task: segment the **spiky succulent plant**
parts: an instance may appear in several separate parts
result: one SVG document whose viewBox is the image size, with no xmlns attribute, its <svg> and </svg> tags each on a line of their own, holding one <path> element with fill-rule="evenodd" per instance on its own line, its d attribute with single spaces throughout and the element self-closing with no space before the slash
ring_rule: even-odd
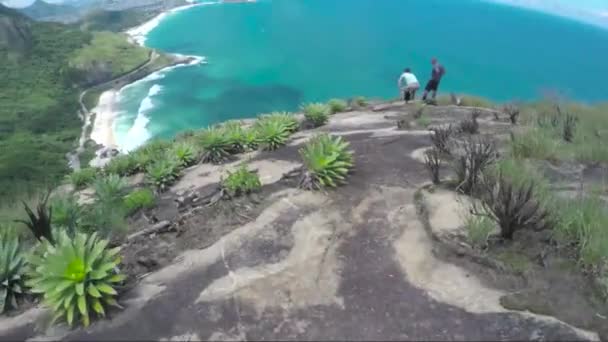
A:
<svg viewBox="0 0 608 342">
<path fill-rule="evenodd" d="M 114 287 L 125 280 L 125 276 L 118 272 L 117 267 L 120 262 L 119 248 L 107 249 L 108 241 L 98 238 L 96 233 L 91 235 L 79 233 L 72 239 L 64 231 L 58 234 L 55 247 L 45 240 L 36 252 L 30 258 L 30 262 L 33 266 L 31 277 L 27 284 L 32 288 L 32 292 L 42 294 L 44 303 L 54 311 L 53 321 L 64 318 L 70 325 L 79 320 L 87 327 L 90 323 L 90 315 L 93 311 L 99 316 L 105 316 L 107 305 L 120 307 L 115 299 L 117 292 Z"/>
<path fill-rule="evenodd" d="M 24 280 L 25 259 L 20 247 L 20 243 L 17 237 L 10 237 L 3 235 L 0 244 L 0 312 L 5 312 L 18 306 L 17 298 L 24 294 L 25 289 Z"/>
<path fill-rule="evenodd" d="M 283 123 L 279 121 L 275 120 L 263 120 L 257 124 L 256 127 L 258 133 L 258 137 L 262 146 L 263 150 L 273 151 L 286 144 L 288 138 L 290 134 L 288 127 Z"/>
<path fill-rule="evenodd" d="M 231 150 L 230 142 L 223 129 L 216 127 L 203 130 L 200 134 L 198 139 L 202 150 L 202 162 L 218 164 L 226 160 L 230 155 L 230 148 Z"/>
<path fill-rule="evenodd" d="M 319 103 L 311 103 L 303 106 L 302 109 L 304 113 L 306 120 L 314 127 L 318 127 L 323 125 L 327 123 L 331 110 L 329 106 L 325 104 Z"/>
<path fill-rule="evenodd" d="M 327 134 L 322 134 L 315 137 L 300 150 L 300 154 L 306 167 L 306 171 L 301 179 L 300 186 L 306 189 L 319 189 L 323 187 L 335 187 L 340 184 L 344 183 L 349 172 L 353 167 L 353 160 L 352 151 L 348 151 L 349 143 L 344 141 L 341 137 L 333 137 Z"/>
</svg>

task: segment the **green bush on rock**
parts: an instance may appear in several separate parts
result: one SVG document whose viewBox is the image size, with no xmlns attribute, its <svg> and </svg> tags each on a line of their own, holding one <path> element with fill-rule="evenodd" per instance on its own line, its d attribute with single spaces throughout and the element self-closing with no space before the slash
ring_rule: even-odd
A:
<svg viewBox="0 0 608 342">
<path fill-rule="evenodd" d="M 244 194 L 248 194 L 261 188 L 261 183 L 259 177 L 257 173 L 253 171 L 249 171 L 245 165 L 241 165 L 235 172 L 228 172 L 228 176 L 221 181 L 223 189 L 227 192 L 227 194 L 231 197 L 239 196 Z"/>
<path fill-rule="evenodd" d="M 90 315 L 93 311 L 99 316 L 105 316 L 105 309 L 108 305 L 120 307 L 115 299 L 117 292 L 113 286 L 124 281 L 125 276 L 117 272 L 117 267 L 120 262 L 119 248 L 107 249 L 108 240 L 98 239 L 96 234 L 89 235 L 78 233 L 73 239 L 63 232 L 59 234 L 55 247 L 45 240 L 38 252 L 30 257 L 33 271 L 27 284 L 32 288 L 32 293 L 43 294 L 43 302 L 54 311 L 53 321 L 64 318 L 70 326 L 75 321 L 79 320 L 87 327 L 90 323 Z"/>
<path fill-rule="evenodd" d="M 210 163 L 219 164 L 226 160 L 230 155 L 231 148 L 229 139 L 226 136 L 223 129 L 216 127 L 203 130 L 198 136 L 198 140 L 202 150 L 202 163 Z"/>
<path fill-rule="evenodd" d="M 297 118 L 293 114 L 286 112 L 274 112 L 272 113 L 263 115 L 258 118 L 258 122 L 262 121 L 262 122 L 266 120 L 275 121 L 283 125 L 290 134 L 299 130 L 300 124 Z"/>
<path fill-rule="evenodd" d="M 329 119 L 330 112 L 331 110 L 329 106 L 325 104 L 319 103 L 310 103 L 312 104 L 307 104 L 302 107 L 306 120 L 314 127 L 319 127 L 327 123 Z"/>
<path fill-rule="evenodd" d="M 163 191 L 169 186 L 175 182 L 179 175 L 180 171 L 180 163 L 174 158 L 164 158 L 158 160 L 152 164 L 147 168 L 146 176 L 150 184 L 154 186 L 158 191 Z"/>
<path fill-rule="evenodd" d="M 352 151 L 348 151 L 349 143 L 344 141 L 341 137 L 332 137 L 327 134 L 322 134 L 315 137 L 300 150 L 300 154 L 303 160 L 306 170 L 300 182 L 301 187 L 307 189 L 319 189 L 323 187 L 335 187 L 340 184 L 344 183 L 348 174 L 353 167 L 353 160 Z"/>
<path fill-rule="evenodd" d="M 135 190 L 129 194 L 124 198 L 124 203 L 128 214 L 132 214 L 141 209 L 146 209 L 151 208 L 155 205 L 155 200 L 154 193 L 149 189 L 145 188 Z"/>
<path fill-rule="evenodd" d="M 18 304 L 18 297 L 24 294 L 25 288 L 24 284 L 25 262 L 26 261 L 20 247 L 20 243 L 17 237 L 9 238 L 3 235 L 0 241 L 0 312 L 4 313 L 9 310 L 17 308 Z"/>
<path fill-rule="evenodd" d="M 346 111 L 348 107 L 348 105 L 346 101 L 339 99 L 331 99 L 327 104 L 330 109 L 330 114 L 334 114 Z"/>
<path fill-rule="evenodd" d="M 170 158 L 174 158 L 177 162 L 181 168 L 189 167 L 195 163 L 197 158 L 197 151 L 196 147 L 192 144 L 187 142 L 180 142 L 173 145 L 168 154 Z"/>
<path fill-rule="evenodd" d="M 96 170 L 92 168 L 86 168 L 75 171 L 69 175 L 68 174 L 68 179 L 75 189 L 81 189 L 93 183 L 96 177 Z"/>
<path fill-rule="evenodd" d="M 288 127 L 283 123 L 277 120 L 262 120 L 256 124 L 256 127 L 261 146 L 263 150 L 271 151 L 275 150 L 284 145 L 285 145 L 290 134 Z"/>
<path fill-rule="evenodd" d="M 104 173 L 107 175 L 115 174 L 123 177 L 132 175 L 138 172 L 139 170 L 138 160 L 136 156 L 132 154 L 127 155 L 123 155 L 117 156 L 113 158 L 105 165 L 104 169 Z"/>
</svg>

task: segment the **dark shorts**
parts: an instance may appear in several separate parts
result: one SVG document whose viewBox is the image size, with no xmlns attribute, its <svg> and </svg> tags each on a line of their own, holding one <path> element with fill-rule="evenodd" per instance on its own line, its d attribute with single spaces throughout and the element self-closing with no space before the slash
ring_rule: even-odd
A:
<svg viewBox="0 0 608 342">
<path fill-rule="evenodd" d="M 426 85 L 425 90 L 428 91 L 437 91 L 440 83 L 440 80 L 436 80 L 430 79 Z"/>
</svg>

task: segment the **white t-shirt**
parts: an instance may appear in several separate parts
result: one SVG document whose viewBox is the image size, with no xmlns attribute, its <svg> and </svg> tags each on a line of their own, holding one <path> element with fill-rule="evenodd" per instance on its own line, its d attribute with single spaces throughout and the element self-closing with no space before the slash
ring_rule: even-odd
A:
<svg viewBox="0 0 608 342">
<path fill-rule="evenodd" d="M 400 77 L 399 82 L 399 86 L 402 87 L 408 86 L 413 84 L 417 84 L 419 83 L 417 78 L 416 77 L 413 73 L 404 72 Z"/>
</svg>

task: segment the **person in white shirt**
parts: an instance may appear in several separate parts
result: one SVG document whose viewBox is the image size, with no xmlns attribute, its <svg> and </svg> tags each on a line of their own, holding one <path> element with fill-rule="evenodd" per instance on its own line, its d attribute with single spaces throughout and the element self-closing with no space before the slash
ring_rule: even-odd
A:
<svg viewBox="0 0 608 342">
<path fill-rule="evenodd" d="M 401 92 L 402 92 L 403 98 L 406 104 L 411 100 L 415 100 L 416 91 L 421 87 L 416 76 L 412 73 L 410 68 L 405 68 L 398 81 L 398 86 Z"/>
</svg>

